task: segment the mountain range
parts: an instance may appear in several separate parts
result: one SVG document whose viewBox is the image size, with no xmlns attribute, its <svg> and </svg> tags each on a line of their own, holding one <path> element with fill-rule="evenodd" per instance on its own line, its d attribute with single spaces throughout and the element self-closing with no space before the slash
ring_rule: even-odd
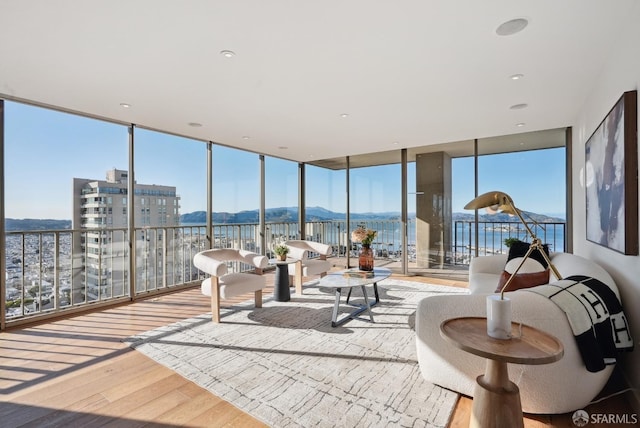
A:
<svg viewBox="0 0 640 428">
<path fill-rule="evenodd" d="M 216 224 L 259 223 L 259 210 L 249 210 L 236 213 L 218 212 L 213 213 L 212 221 Z M 266 222 L 296 222 L 298 218 L 298 207 L 282 207 L 265 209 L 265 216 Z M 342 220 L 346 219 L 346 214 L 342 212 L 334 212 L 321 207 L 308 207 L 305 209 L 307 221 L 319 221 Z M 382 213 L 351 213 L 350 217 L 351 221 L 366 220 L 400 220 L 401 212 L 384 212 Z M 488 222 L 510 222 L 519 221 L 515 217 L 501 213 L 496 214 L 479 214 L 479 221 Z M 197 211 L 181 215 L 181 223 L 202 224 L 206 222 L 206 211 Z M 525 217 L 539 223 L 548 222 L 565 222 L 562 218 L 522 211 Z M 468 213 L 453 213 L 452 217 L 454 221 L 474 221 L 475 217 L 472 211 Z M 412 219 L 416 217 L 416 213 L 409 213 L 408 217 Z"/>
<path fill-rule="evenodd" d="M 39 219 L 18 219 L 6 218 L 5 223 L 5 230 L 10 231 L 45 230 L 59 230 L 71 228 L 71 220 Z M 259 223 L 259 210 L 248 210 L 235 213 L 223 212 L 214 212 L 211 220 L 215 224 Z M 265 221 L 272 223 L 289 223 L 296 222 L 298 218 L 298 207 L 282 207 L 265 209 Z M 306 220 L 311 222 L 316 221 L 343 220 L 347 217 L 345 213 L 331 211 L 321 207 L 306 207 Z M 400 212 L 386 212 L 382 213 L 351 213 L 350 217 L 351 221 L 380 220 L 400 220 L 401 216 Z M 196 211 L 180 215 L 181 224 L 204 224 L 206 220 L 206 211 Z M 494 215 L 479 214 L 479 222 L 513 222 L 518 220 L 514 217 L 506 214 L 499 213 Z M 562 218 L 527 212 L 523 211 L 526 217 L 539 223 L 552 222 L 565 222 Z M 452 213 L 453 221 L 475 221 L 474 213 Z M 409 213 L 410 220 L 416 217 L 415 213 Z"/>
<path fill-rule="evenodd" d="M 259 210 L 248 210 L 235 213 L 221 212 L 213 212 L 212 223 L 219 224 L 252 223 L 258 223 L 259 219 Z M 282 223 L 289 222 L 296 222 L 298 219 L 298 211 L 297 207 L 282 207 L 278 208 L 270 208 L 265 210 L 265 220 L 268 222 L 278 222 Z M 305 211 L 307 221 L 318 221 L 345 220 L 346 214 L 344 213 L 334 212 L 321 207 L 307 207 Z M 385 212 L 383 213 L 351 213 L 350 219 L 355 220 L 400 220 L 400 212 Z M 198 211 L 181 215 L 181 223 L 193 223 L 200 224 L 206 222 L 206 211 Z"/>
</svg>

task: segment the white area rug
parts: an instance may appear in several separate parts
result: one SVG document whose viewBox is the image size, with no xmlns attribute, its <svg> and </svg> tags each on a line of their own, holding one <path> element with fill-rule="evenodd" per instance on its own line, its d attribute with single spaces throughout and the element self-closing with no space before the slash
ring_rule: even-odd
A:
<svg viewBox="0 0 640 428">
<path fill-rule="evenodd" d="M 464 289 L 388 279 L 379 283 L 381 302 L 373 308 L 375 324 L 356 318 L 337 328 L 331 328 L 331 313 L 335 297 L 334 290 L 313 285 L 305 286 L 303 296 L 293 294 L 290 302 L 265 301 L 263 309 L 255 309 L 252 302 L 222 311 L 222 324 L 213 324 L 208 313 L 126 339 L 134 348 L 271 426 L 278 427 L 390 427 L 446 427 L 456 402 L 457 394 L 429 383 L 421 377 L 415 351 L 414 319 L 417 302 L 427 296 L 437 294 L 467 293 Z M 354 290 L 351 303 L 361 301 L 360 290 Z"/>
</svg>

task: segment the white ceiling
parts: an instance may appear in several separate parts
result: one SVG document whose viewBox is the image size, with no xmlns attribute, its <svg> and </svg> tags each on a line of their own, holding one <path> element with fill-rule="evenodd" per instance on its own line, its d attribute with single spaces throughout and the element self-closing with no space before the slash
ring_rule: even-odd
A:
<svg viewBox="0 0 640 428">
<path fill-rule="evenodd" d="M 608 57 L 609 49 L 624 32 L 640 3 L 635 0 L 454 0 L 248 0 L 91 0 L 0 0 L 0 96 L 7 99 L 25 100 L 303 162 L 331 158 L 571 126 Z M 514 36 L 496 36 L 497 25 L 515 18 L 528 18 L 529 26 Z M 232 59 L 220 55 L 223 49 L 236 52 Z M 529 107 L 512 111 L 511 105 L 526 103 Z M 515 82 L 509 77 L 518 72 L 525 77 Z"/>
</svg>

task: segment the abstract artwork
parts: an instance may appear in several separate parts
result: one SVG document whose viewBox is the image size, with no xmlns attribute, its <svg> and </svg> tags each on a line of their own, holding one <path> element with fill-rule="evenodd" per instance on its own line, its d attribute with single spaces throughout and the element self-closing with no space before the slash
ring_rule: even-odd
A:
<svg viewBox="0 0 640 428">
<path fill-rule="evenodd" d="M 626 255 L 638 255 L 638 182 L 637 137 L 637 91 L 630 91 L 623 94 L 586 143 L 585 148 L 586 227 L 586 236 L 588 240 Z"/>
</svg>

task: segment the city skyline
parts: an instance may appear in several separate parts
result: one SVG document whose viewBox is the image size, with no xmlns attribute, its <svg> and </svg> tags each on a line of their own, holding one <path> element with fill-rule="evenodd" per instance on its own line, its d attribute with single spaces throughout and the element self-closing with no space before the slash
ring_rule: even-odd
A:
<svg viewBox="0 0 640 428">
<path fill-rule="evenodd" d="M 128 171 L 128 129 L 124 126 L 13 102 L 5 102 L 5 217 L 10 218 L 35 218 L 68 219 L 72 218 L 72 178 L 104 179 L 106 171 L 115 168 Z M 511 195 L 519 208 L 541 214 L 558 215 L 565 212 L 565 169 L 564 148 L 484 156 L 479 159 L 479 193 L 491 190 L 499 190 Z M 136 128 L 134 162 L 137 183 L 175 186 L 180 197 L 180 214 L 206 210 L 206 143 L 144 129 Z M 213 144 L 213 174 L 214 212 L 237 212 L 255 209 L 259 206 L 259 155 Z M 352 169 L 350 173 L 351 187 L 350 210 L 355 213 L 401 211 L 400 164 Z M 297 206 L 298 163 L 265 156 L 266 208 Z M 344 172 L 330 171 L 307 165 L 307 206 L 322 206 L 336 212 L 346 211 Z M 453 159 L 452 212 L 464 212 L 463 206 L 473 198 L 473 157 Z M 409 212 L 415 211 L 416 186 L 414 162 L 408 165 Z M 537 170 L 544 165 L 544 174 Z"/>
</svg>

